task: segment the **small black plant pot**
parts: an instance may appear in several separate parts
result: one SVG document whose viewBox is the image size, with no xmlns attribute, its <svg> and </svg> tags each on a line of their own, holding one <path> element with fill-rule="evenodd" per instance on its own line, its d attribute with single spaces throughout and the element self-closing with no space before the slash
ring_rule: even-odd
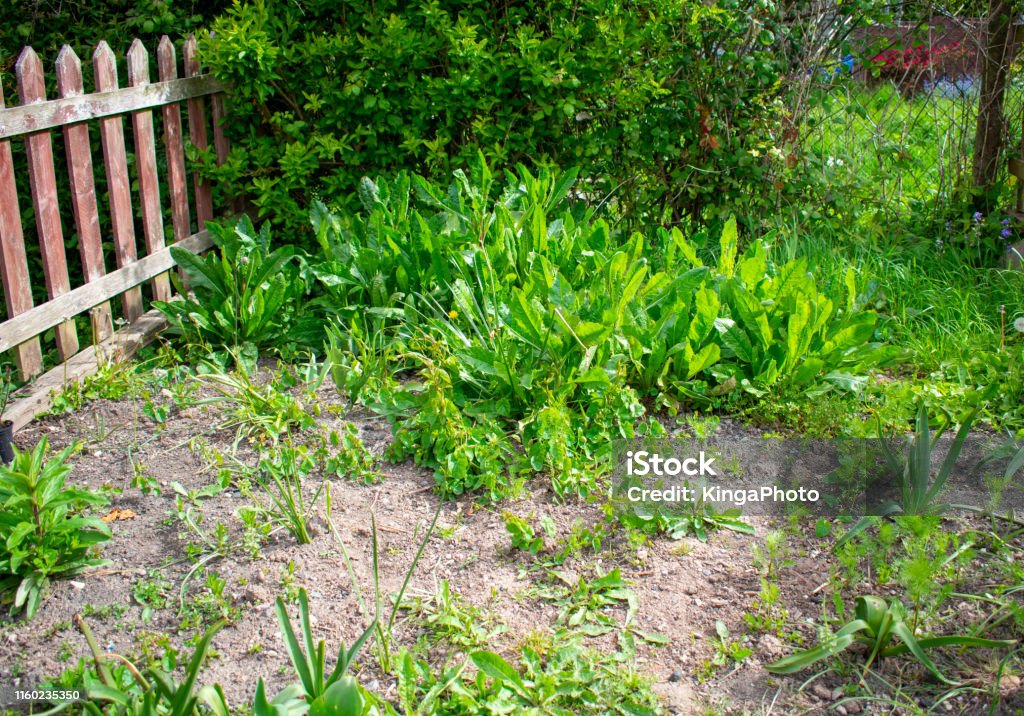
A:
<svg viewBox="0 0 1024 716">
<path fill-rule="evenodd" d="M 14 457 L 12 442 L 13 436 L 13 422 L 5 420 L 0 423 L 0 460 L 4 464 L 10 464 Z"/>
</svg>

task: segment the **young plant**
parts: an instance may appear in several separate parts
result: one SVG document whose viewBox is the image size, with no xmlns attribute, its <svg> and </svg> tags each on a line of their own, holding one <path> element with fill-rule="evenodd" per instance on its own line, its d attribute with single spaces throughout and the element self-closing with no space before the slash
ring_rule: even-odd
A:
<svg viewBox="0 0 1024 716">
<path fill-rule="evenodd" d="M 72 468 L 65 463 L 78 446 L 76 442 L 48 460 L 48 441 L 44 436 L 33 450 L 22 452 L 15 449 L 13 463 L 0 467 L 0 592 L 4 603 L 12 603 L 12 614 L 23 609 L 30 620 L 35 614 L 52 579 L 70 577 L 105 563 L 93 555 L 94 548 L 112 538 L 110 528 L 98 518 L 80 514 L 87 507 L 101 507 L 107 504 L 106 499 L 91 491 L 65 488 L 65 481 Z"/>
<path fill-rule="evenodd" d="M 699 681 L 706 681 L 713 677 L 716 671 L 731 662 L 737 665 L 753 654 L 753 650 L 743 645 L 739 640 L 731 639 L 729 630 L 723 620 L 715 620 L 716 637 L 714 644 L 715 651 L 711 658 L 702 665 L 698 673 Z"/>
<path fill-rule="evenodd" d="M 971 429 L 977 410 L 972 411 L 965 417 L 936 474 L 932 476 L 932 453 L 938 441 L 945 432 L 945 426 L 932 437 L 930 431 L 927 405 L 923 401 L 919 404 L 915 424 L 915 431 L 905 451 L 893 448 L 883 439 L 882 444 L 886 467 L 880 478 L 876 478 L 866 487 L 870 491 L 881 491 L 893 483 L 898 489 L 900 499 L 884 502 L 875 508 L 876 514 L 862 517 L 837 541 L 835 548 L 839 547 L 871 525 L 877 523 L 881 515 L 942 515 L 951 506 L 939 501 Z"/>
<path fill-rule="evenodd" d="M 254 382 L 248 373 L 240 372 L 232 374 L 224 373 L 210 363 L 201 363 L 202 381 L 216 390 L 217 396 L 198 401 L 198 405 L 210 404 L 227 406 L 228 418 L 220 427 L 236 427 L 236 442 L 246 438 L 261 444 L 276 444 L 281 436 L 290 434 L 294 430 L 308 430 L 315 426 L 315 420 L 304 408 L 300 402 L 274 379 L 262 386 Z"/>
<path fill-rule="evenodd" d="M 478 670 L 475 682 L 452 689 L 452 698 L 463 707 L 460 713 L 608 714 L 618 716 L 659 713 L 662 705 L 652 691 L 649 680 L 636 673 L 628 650 L 592 650 L 583 647 L 583 637 L 577 633 L 559 630 L 551 636 L 531 639 L 522 649 L 519 667 L 514 666 L 499 654 L 486 650 L 472 652 L 469 657 Z"/>
<path fill-rule="evenodd" d="M 333 669 L 327 672 L 326 648 L 323 640 L 314 645 L 306 589 L 299 590 L 298 598 L 302 643 L 297 638 L 283 600 L 279 596 L 276 602 L 276 612 L 288 653 L 300 682 L 301 689 L 289 688 L 275 700 L 274 706 L 285 709 L 294 708 L 303 702 L 308 703 L 310 716 L 358 716 L 362 714 L 365 690 L 347 672 L 365 642 L 373 633 L 378 623 L 377 614 L 349 649 L 339 645 Z M 266 700 L 262 677 L 258 683 L 255 707 L 256 714 L 282 713 Z"/>
<path fill-rule="evenodd" d="M 154 304 L 190 344 L 208 346 L 215 352 L 228 351 L 241 369 L 252 372 L 260 350 L 271 349 L 280 351 L 289 344 L 309 342 L 308 328 L 299 316 L 299 305 L 307 289 L 300 272 L 295 248 L 289 245 L 270 250 L 269 222 L 257 233 L 250 219 L 244 215 L 233 228 L 213 223 L 209 224 L 210 235 L 218 249 L 200 257 L 183 248 L 171 247 L 171 255 L 184 273 L 194 297 L 172 302 L 158 302 Z M 184 296 L 190 295 L 172 273 L 177 291 Z"/>
<path fill-rule="evenodd" d="M 549 515 L 543 515 L 539 522 L 544 534 L 539 534 L 533 525 L 528 521 L 509 512 L 505 512 L 503 516 L 506 529 L 510 535 L 513 548 L 526 551 L 535 555 L 545 547 L 544 533 L 549 538 L 554 538 L 556 533 L 555 524 Z"/>
<path fill-rule="evenodd" d="M 967 636 L 946 636 L 917 639 L 905 620 L 905 612 L 899 601 L 894 599 L 888 603 L 876 596 L 861 596 L 856 599 L 855 618 L 817 646 L 788 656 L 765 667 L 769 672 L 781 674 L 795 673 L 823 659 L 832 657 L 857 642 L 868 646 L 869 654 L 864 669 L 865 674 L 877 658 L 900 655 L 909 652 L 936 678 L 946 684 L 955 686 L 959 683 L 945 677 L 926 653 L 924 649 L 946 646 L 999 648 L 1015 645 L 1015 640 L 993 640 Z M 903 643 L 895 646 L 889 645 L 896 637 Z"/>
<path fill-rule="evenodd" d="M 85 713 L 96 716 L 113 713 L 118 715 L 139 714 L 166 716 L 193 716 L 199 712 L 198 707 L 201 700 L 216 716 L 227 716 L 230 712 L 220 685 L 202 688 L 197 696 L 195 689 L 199 673 L 208 652 L 212 638 L 224 624 L 219 623 L 212 626 L 202 635 L 190 660 L 185 669 L 185 679 L 177 684 L 171 675 L 156 667 L 141 670 L 126 658 L 118 655 L 118 660 L 126 667 L 130 678 L 118 679 L 108 662 L 109 655 L 101 650 L 86 622 L 76 614 L 75 623 L 85 638 L 93 657 L 95 673 L 87 672 L 84 676 L 89 701 L 84 703 Z"/>
<path fill-rule="evenodd" d="M 305 446 L 281 445 L 277 452 L 260 460 L 255 478 L 273 505 L 268 511 L 273 521 L 284 527 L 301 544 L 308 544 L 311 540 L 309 529 L 310 521 L 316 512 L 321 495 L 326 490 L 329 496 L 329 483 L 321 480 L 311 497 L 307 498 L 303 490 L 303 481 L 316 465 Z"/>
</svg>

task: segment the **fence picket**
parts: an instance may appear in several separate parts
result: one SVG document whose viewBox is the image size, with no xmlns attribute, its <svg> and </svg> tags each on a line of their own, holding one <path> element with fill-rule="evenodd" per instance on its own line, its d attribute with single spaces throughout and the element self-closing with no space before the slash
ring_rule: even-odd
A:
<svg viewBox="0 0 1024 716">
<path fill-rule="evenodd" d="M 191 223 L 184 155 L 180 107 L 176 102 L 163 106 L 164 140 L 168 172 L 168 184 L 170 197 L 174 237 L 175 241 L 181 241 L 191 233 Z M 160 40 L 157 51 L 159 79 L 166 82 L 178 77 L 175 48 L 169 37 L 165 35 Z"/>
<path fill-rule="evenodd" d="M 8 140 L 1 140 L 0 145 L 0 270 L 8 318 L 29 311 L 33 306 L 26 253 L 15 181 L 12 151 Z M 13 351 L 20 378 L 26 381 L 42 371 L 42 354 L 40 340 L 36 337 L 17 346 Z M 0 85 L 0 111 L 5 107 L 3 89 Z"/>
<path fill-rule="evenodd" d="M 205 100 L 199 96 L 188 100 L 188 121 L 191 143 L 199 150 L 205 150 L 209 147 L 207 129 Z M 195 190 L 197 218 L 200 230 L 204 229 L 206 222 L 213 219 L 211 184 L 196 171 L 193 175 Z M 194 35 L 190 35 L 186 41 L 183 50 L 185 77 L 199 76 L 200 72 L 196 39 Z"/>
<path fill-rule="evenodd" d="M 47 295 L 50 300 L 70 291 L 70 287 L 57 192 L 51 135 L 48 130 L 27 135 L 26 142 L 30 187 L 36 218 Z M 16 61 L 15 70 L 21 104 L 27 105 L 46 101 L 42 62 L 33 49 L 26 47 Z M 55 328 L 58 354 L 63 362 L 77 353 L 79 348 L 78 336 L 73 321 L 68 321 Z"/>
<path fill-rule="evenodd" d="M 136 242 L 122 120 L 121 116 L 100 118 L 100 128 L 111 209 L 111 217 L 117 266 L 121 268 L 137 260 Z M 96 87 L 98 91 L 117 90 L 118 84 L 115 56 L 106 41 L 101 41 L 94 52 L 93 61 Z M 125 319 L 131 323 L 142 314 L 141 288 L 136 287 L 126 291 L 122 298 L 122 306 Z"/>
<path fill-rule="evenodd" d="M 147 109 L 132 113 L 132 123 L 136 152 L 136 164 L 138 175 L 143 229 L 147 255 L 152 255 L 164 248 L 163 220 L 160 200 L 152 110 Z M 149 84 L 149 55 L 139 39 L 135 39 L 127 54 L 128 80 L 129 86 L 143 86 Z M 154 300 L 166 301 L 170 299 L 170 284 L 166 273 L 152 279 L 152 296 Z"/>
<path fill-rule="evenodd" d="M 63 132 L 71 191 L 71 198 L 85 283 L 90 283 L 102 277 L 106 272 L 103 253 L 96 196 L 88 126 L 80 123 L 63 126 Z M 58 93 L 63 98 L 82 95 L 84 91 L 80 60 L 71 47 L 65 45 L 58 54 L 56 65 Z M 111 309 L 109 302 L 100 305 L 90 311 L 90 318 L 95 342 L 103 341 L 113 333 Z"/>
</svg>

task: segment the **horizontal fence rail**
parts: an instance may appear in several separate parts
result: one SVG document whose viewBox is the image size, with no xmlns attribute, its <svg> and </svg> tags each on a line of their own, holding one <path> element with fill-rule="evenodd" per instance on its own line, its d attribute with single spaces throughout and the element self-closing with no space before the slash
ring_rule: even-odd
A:
<svg viewBox="0 0 1024 716">
<path fill-rule="evenodd" d="M 48 97 L 43 63 L 32 48 L 24 48 L 15 66 L 17 103 L 0 87 L 0 274 L 8 316 L 0 325 L 0 352 L 11 351 L 22 380 L 34 379 L 29 395 L 13 403 L 1 417 L 21 427 L 50 403 L 41 393 L 88 374 L 116 347 L 122 355 L 145 343 L 163 324 L 158 312 L 145 310 L 143 287 L 152 301 L 173 299 L 168 273 L 175 265 L 166 241 L 197 254 L 212 245 L 204 224 L 215 216 L 211 186 L 195 167 L 186 167 L 184 132 L 200 155 L 210 148 L 210 131 L 217 163 L 225 162 L 229 149 L 222 127 L 225 85 L 201 71 L 194 36 L 184 42 L 180 66 L 174 44 L 165 35 L 156 49 L 155 80 L 151 82 L 150 54 L 137 38 L 126 53 L 127 76 L 119 77 L 117 59 L 105 41 L 98 44 L 92 57 L 93 92 L 85 92 L 80 58 L 66 45 L 55 59 L 56 97 Z M 44 346 L 40 338 L 50 330 L 61 364 L 42 377 Z M 75 319 L 88 312 L 91 340 L 83 350 Z M 69 272 L 68 239 L 75 235 L 81 271 Z M 113 307 L 117 306 L 128 325 L 114 332 Z M 105 192 L 98 192 L 96 159 L 102 164 Z M 37 237 L 37 247 L 25 243 L 32 223 Z M 30 256 L 37 257 L 42 271 L 30 272 Z M 45 289 L 46 300 L 36 305 L 32 297 Z M 207 101 L 211 102 L 213 125 L 208 127 Z M 58 170 L 59 163 L 66 164 L 66 182 Z"/>
</svg>

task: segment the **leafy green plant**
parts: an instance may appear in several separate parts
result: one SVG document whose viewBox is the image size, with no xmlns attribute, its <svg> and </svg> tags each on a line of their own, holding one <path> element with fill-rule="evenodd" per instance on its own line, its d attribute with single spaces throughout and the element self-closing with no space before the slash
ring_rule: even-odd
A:
<svg viewBox="0 0 1024 716">
<path fill-rule="evenodd" d="M 203 702 L 216 714 L 226 716 L 230 711 L 220 686 L 205 687 L 198 695 L 194 693 L 199 673 L 208 654 L 213 637 L 224 623 L 215 624 L 205 631 L 197 643 L 192 656 L 185 668 L 185 678 L 179 684 L 170 674 L 155 666 L 142 670 L 126 658 L 120 657 L 118 661 L 128 668 L 123 674 L 115 672 L 84 619 L 76 614 L 75 623 L 85 638 L 93 657 L 94 669 L 83 674 L 85 690 L 90 700 L 83 704 L 85 713 L 101 716 L 137 714 L 151 714 L 163 716 L 192 716 L 198 712 L 198 703 Z"/>
<path fill-rule="evenodd" d="M 863 373 L 894 358 L 898 352 L 873 342 L 876 314 L 859 306 L 855 274 L 851 268 L 844 276 L 845 301 L 824 292 L 801 258 L 773 267 L 762 241 L 753 241 L 743 256 L 739 256 L 736 224 L 731 218 L 722 230 L 717 267 L 713 283 L 718 302 L 724 309 L 721 316 L 702 313 L 704 324 L 713 321 L 722 357 L 711 371 L 720 385 L 730 383 L 755 396 L 762 396 L 773 390 L 793 390 L 814 395 L 834 387 L 856 391 L 864 385 Z M 704 266 L 692 247 L 682 250 L 695 269 Z"/>
<path fill-rule="evenodd" d="M 814 648 L 798 652 L 766 666 L 771 673 L 788 674 L 797 672 L 821 660 L 835 655 L 857 642 L 867 645 L 869 652 L 864 669 L 865 674 L 877 658 L 901 655 L 909 652 L 937 679 L 946 684 L 958 684 L 944 676 L 926 653 L 925 649 L 944 646 L 999 648 L 1015 645 L 1014 640 L 992 640 L 969 636 L 943 636 L 918 639 L 905 622 L 905 613 L 901 604 L 895 599 L 887 603 L 881 598 L 874 596 L 861 596 L 856 599 L 855 618 Z M 894 638 L 898 638 L 903 644 L 890 645 Z"/>
<path fill-rule="evenodd" d="M 503 518 L 506 529 L 510 533 L 512 548 L 527 551 L 535 555 L 545 547 L 544 533 L 549 538 L 554 538 L 556 530 L 553 520 L 547 515 L 543 515 L 539 522 L 543 534 L 538 534 L 533 525 L 528 521 L 509 512 L 505 512 Z"/>
<path fill-rule="evenodd" d="M 973 411 L 961 420 L 960 427 L 943 460 L 938 472 L 932 475 L 932 453 L 938 441 L 945 432 L 945 425 L 932 438 L 929 425 L 930 421 L 927 404 L 921 400 L 918 407 L 913 436 L 902 446 L 896 449 L 885 439 L 881 443 L 887 469 L 866 488 L 870 491 L 882 493 L 892 484 L 899 490 L 898 500 L 892 500 L 873 506 L 876 514 L 862 517 L 836 543 L 837 548 L 880 519 L 878 515 L 941 515 L 951 507 L 939 500 L 956 464 L 970 431 L 977 411 Z"/>
<path fill-rule="evenodd" d="M 728 628 L 722 620 L 716 620 L 715 625 L 716 637 L 714 641 L 714 654 L 698 669 L 698 679 L 703 682 L 711 679 L 718 670 L 730 663 L 739 664 L 753 654 L 753 650 L 743 645 L 740 640 L 732 639 Z"/>
<path fill-rule="evenodd" d="M 411 619 L 427 630 L 429 643 L 443 643 L 463 648 L 478 648 L 491 642 L 506 630 L 505 626 L 499 623 L 482 609 L 469 604 L 456 592 L 452 590 L 448 580 L 441 580 L 437 590 L 431 595 L 415 599 L 408 607 Z"/>
<path fill-rule="evenodd" d="M 626 606 L 626 612 L 623 626 L 628 626 L 639 607 L 635 593 L 629 587 L 629 583 L 622 578 L 620 569 L 616 568 L 605 574 L 598 574 L 595 578 L 589 579 L 583 575 L 576 577 L 556 570 L 551 572 L 553 584 L 537 589 L 538 595 L 559 605 L 557 623 L 569 629 L 576 629 L 589 636 L 596 636 L 610 632 L 620 626 L 610 612 L 611 608 Z"/>
<path fill-rule="evenodd" d="M 250 374 L 243 371 L 228 373 L 220 371 L 214 364 L 202 363 L 200 381 L 215 389 L 219 395 L 197 401 L 200 405 L 219 405 L 228 407 L 228 419 L 222 422 L 221 427 L 236 427 L 237 441 L 246 438 L 264 445 L 275 445 L 284 436 L 290 435 L 293 430 L 307 430 L 316 426 L 316 421 L 296 398 L 277 380 L 273 379 L 262 385 L 254 381 Z"/>
<path fill-rule="evenodd" d="M 299 544 L 308 544 L 311 540 L 309 525 L 312 518 L 318 509 L 321 495 L 326 491 L 329 500 L 330 486 L 326 481 L 320 481 L 312 495 L 307 496 L 304 491 L 304 482 L 315 467 L 315 461 L 305 446 L 285 443 L 272 453 L 261 458 L 254 477 L 272 504 L 268 511 L 272 520 L 287 529 Z"/>
<path fill-rule="evenodd" d="M 339 646 L 333 668 L 327 672 L 326 648 L 323 640 L 314 644 L 310 619 L 307 593 L 304 588 L 299 590 L 298 599 L 302 643 L 297 638 L 283 600 L 279 597 L 276 602 L 276 612 L 288 653 L 300 682 L 300 688 L 289 687 L 271 703 L 266 699 L 263 679 L 259 679 L 254 706 L 255 714 L 274 714 L 287 713 L 296 707 L 295 702 L 307 702 L 310 716 L 326 716 L 333 713 L 342 716 L 358 716 L 362 714 L 367 693 L 347 672 L 365 642 L 373 633 L 377 623 L 377 615 L 349 648 Z"/>
<path fill-rule="evenodd" d="M 701 541 L 707 541 L 711 532 L 718 529 L 726 529 L 744 534 L 755 534 L 755 528 L 741 518 L 740 510 L 736 508 L 719 511 L 712 504 L 702 500 L 693 500 L 667 510 L 638 503 L 618 503 L 617 519 L 624 526 L 649 534 L 665 533 L 673 539 L 680 539 L 692 535 Z"/>
<path fill-rule="evenodd" d="M 536 640 L 522 648 L 521 667 L 517 668 L 493 651 L 482 650 L 471 653 L 470 658 L 478 671 L 475 681 L 470 685 L 453 684 L 451 701 L 464 707 L 466 712 L 535 710 L 540 713 L 599 713 L 625 716 L 639 714 L 652 715 L 660 712 L 660 703 L 651 690 L 649 681 L 634 671 L 626 651 L 598 652 L 583 647 L 581 635 L 560 630 L 548 638 Z"/>
<path fill-rule="evenodd" d="M 12 604 L 12 613 L 23 610 L 29 620 L 35 615 L 52 579 L 68 578 L 105 562 L 94 555 L 95 548 L 112 538 L 110 528 L 98 518 L 82 515 L 84 509 L 108 505 L 106 499 L 92 491 L 65 487 L 65 482 L 72 469 L 66 462 L 78 447 L 75 442 L 53 457 L 48 456 L 48 441 L 44 435 L 31 451 L 17 451 L 10 465 L 0 465 L 0 591 L 4 602 Z"/>
<path fill-rule="evenodd" d="M 248 216 L 243 216 L 233 228 L 210 222 L 209 231 L 218 250 L 201 257 L 181 248 L 171 247 L 171 254 L 185 275 L 195 299 L 154 303 L 189 344 L 208 346 L 213 351 L 227 351 L 241 369 L 252 373 L 259 351 L 268 349 L 284 352 L 289 344 L 308 342 L 309 334 L 302 333 L 306 324 L 299 316 L 300 303 L 306 291 L 293 246 L 283 246 L 270 250 L 270 224 L 265 224 L 258 234 Z M 172 274 L 177 290 L 184 296 L 188 292 Z"/>
</svg>

